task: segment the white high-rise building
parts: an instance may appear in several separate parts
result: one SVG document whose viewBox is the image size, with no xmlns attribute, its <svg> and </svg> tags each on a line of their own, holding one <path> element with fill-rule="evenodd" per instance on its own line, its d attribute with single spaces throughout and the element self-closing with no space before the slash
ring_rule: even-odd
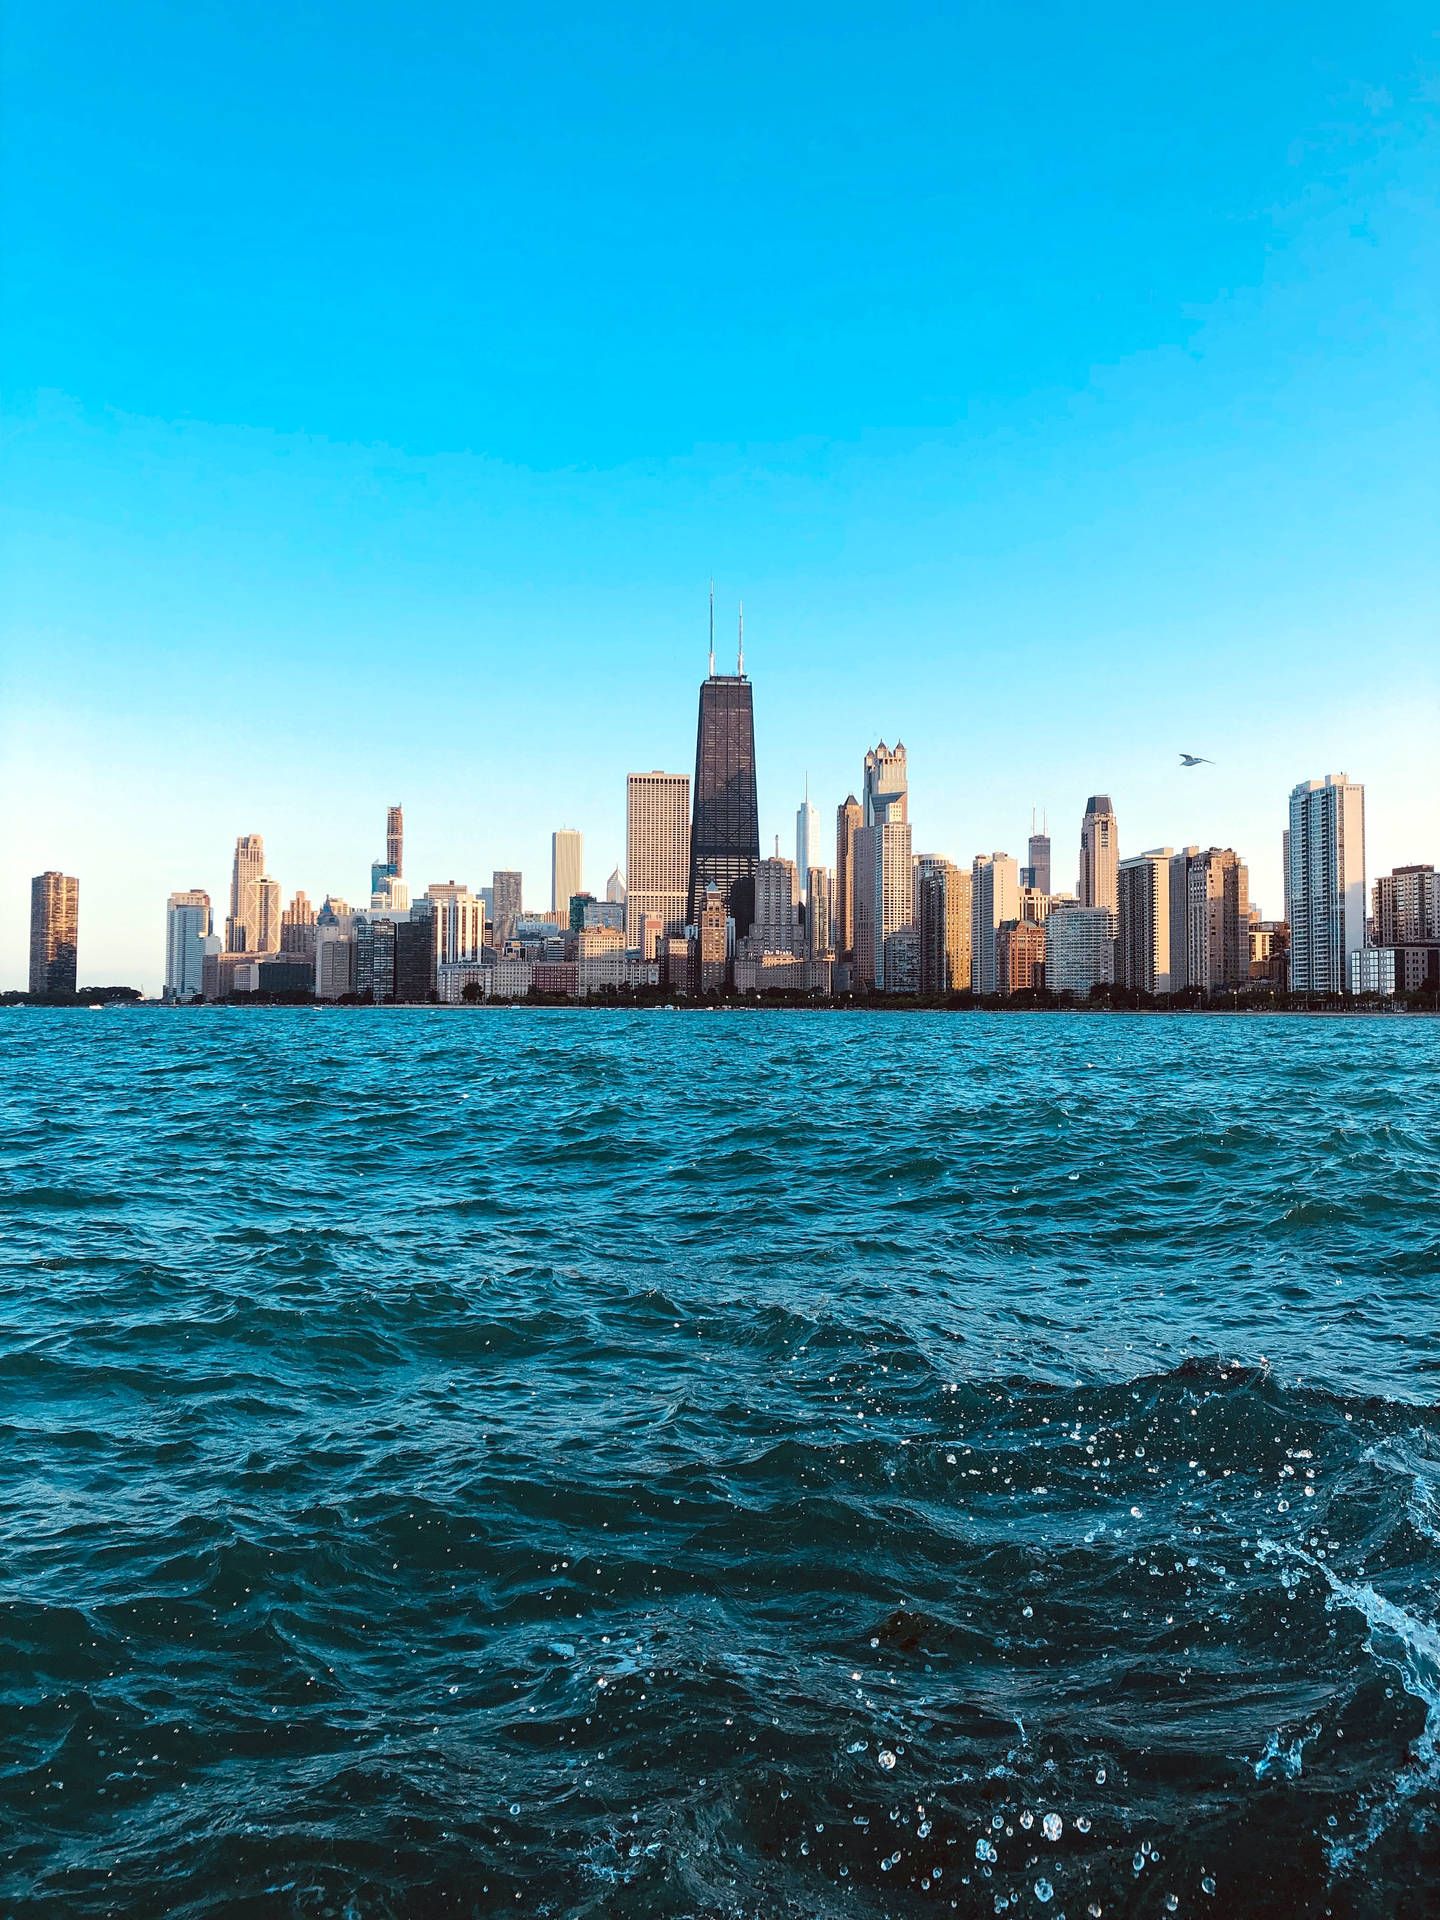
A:
<svg viewBox="0 0 1440 1920">
<path fill-rule="evenodd" d="M 977 855 L 972 864 L 971 912 L 972 918 L 971 957 L 973 991 L 981 996 L 997 993 L 997 935 L 1002 922 L 1019 919 L 1019 865 L 1011 855 L 998 851 L 988 855 Z"/>
<path fill-rule="evenodd" d="M 643 921 L 650 918 L 659 920 L 664 938 L 684 931 L 690 856 L 690 776 L 654 771 L 627 775 L 626 922 L 627 944 L 634 949 L 641 946 Z"/>
<path fill-rule="evenodd" d="M 605 899 L 607 903 L 625 905 L 627 896 L 626 881 L 619 867 L 615 867 L 611 873 L 606 883 Z"/>
<path fill-rule="evenodd" d="M 911 827 L 907 819 L 887 818 L 866 831 L 872 836 L 873 896 L 873 922 L 875 929 L 875 986 L 886 993 L 919 993 L 919 943 Z"/>
<path fill-rule="evenodd" d="M 1364 947 L 1366 931 L 1365 822 L 1363 786 L 1342 773 L 1298 784 L 1291 792 L 1288 849 L 1288 894 L 1290 906 L 1290 988 L 1296 993 L 1343 994 L 1350 988 L 1349 956 Z"/>
<path fill-rule="evenodd" d="M 1118 827 L 1112 803 L 1108 795 L 1099 794 L 1089 797 L 1082 825 L 1078 900 L 1082 907 L 1104 908 L 1113 913 L 1118 912 Z"/>
<path fill-rule="evenodd" d="M 480 961 L 484 945 L 485 911 L 484 901 L 467 887 L 453 881 L 431 884 L 424 897 L 432 904 L 435 922 L 437 964 L 450 965 Z"/>
<path fill-rule="evenodd" d="M 203 993 L 205 943 L 212 930 L 212 910 L 209 894 L 200 889 L 172 892 L 167 903 L 166 960 L 163 999 L 172 1002 L 187 1002 Z"/>
<path fill-rule="evenodd" d="M 1115 975 L 1115 915 L 1105 908 L 1077 906 L 1048 915 L 1045 924 L 1045 984 L 1048 990 L 1085 997 L 1094 986 L 1113 983 Z"/>
<path fill-rule="evenodd" d="M 579 830 L 561 829 L 552 833 L 552 860 L 551 911 L 568 916 L 571 898 L 583 891 L 583 835 Z"/>
<path fill-rule="evenodd" d="M 806 794 L 796 816 L 796 847 L 795 864 L 800 884 L 802 902 L 808 901 L 808 875 L 811 867 L 820 864 L 820 812 L 808 799 L 808 781 Z"/>
</svg>

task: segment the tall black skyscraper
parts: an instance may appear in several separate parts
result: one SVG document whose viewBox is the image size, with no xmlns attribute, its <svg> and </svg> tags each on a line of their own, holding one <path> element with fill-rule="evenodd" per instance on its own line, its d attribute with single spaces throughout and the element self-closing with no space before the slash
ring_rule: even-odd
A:
<svg viewBox="0 0 1440 1920">
<path fill-rule="evenodd" d="M 1044 825 L 1039 832 L 1035 831 L 1034 814 L 1032 809 L 1032 829 L 1028 844 L 1028 864 L 1021 869 L 1021 885 L 1048 895 L 1051 891 L 1051 844 L 1047 829 Z"/>
<path fill-rule="evenodd" d="M 744 673 L 742 608 L 736 674 L 723 675 L 715 673 L 712 587 L 710 672 L 700 691 L 687 901 L 687 923 L 697 925 L 706 890 L 713 883 L 725 898 L 738 935 L 746 934 L 753 920 L 755 876 L 759 858 L 758 821 L 752 687 Z"/>
</svg>

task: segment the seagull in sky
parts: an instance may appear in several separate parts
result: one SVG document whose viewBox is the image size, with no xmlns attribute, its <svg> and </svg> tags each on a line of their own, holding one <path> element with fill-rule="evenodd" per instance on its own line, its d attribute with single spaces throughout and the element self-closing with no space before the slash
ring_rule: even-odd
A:
<svg viewBox="0 0 1440 1920">
<path fill-rule="evenodd" d="M 1216 764 L 1205 756 L 1199 756 L 1181 751 L 1179 758 L 1183 767 L 1191 768 L 1201 764 Z"/>
</svg>

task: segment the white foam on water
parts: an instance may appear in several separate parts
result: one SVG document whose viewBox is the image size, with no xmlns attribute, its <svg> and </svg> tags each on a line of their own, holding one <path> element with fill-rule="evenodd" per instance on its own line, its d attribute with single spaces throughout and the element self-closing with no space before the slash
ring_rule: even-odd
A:
<svg viewBox="0 0 1440 1920">
<path fill-rule="evenodd" d="M 1388 1442 L 1366 1448 L 1361 1457 L 1364 1462 L 1408 1480 L 1410 1490 L 1406 1505 L 1408 1520 L 1414 1529 L 1433 1544 L 1440 1545 L 1440 1471 L 1435 1462 L 1420 1454 L 1411 1454 L 1403 1449 L 1398 1458 Z M 1422 1437 L 1415 1433 L 1412 1437 L 1418 1447 Z"/>
<path fill-rule="evenodd" d="M 1374 1660 L 1397 1675 L 1406 1692 L 1426 1706 L 1425 1725 L 1415 1745 L 1415 1762 L 1398 1773 L 1391 1789 L 1371 1810 L 1364 1831 L 1353 1841 L 1327 1843 L 1331 1868 L 1341 1872 L 1355 1863 L 1378 1839 L 1408 1800 L 1422 1790 L 1440 1788 L 1440 1629 L 1378 1593 L 1371 1585 L 1349 1582 L 1321 1566 L 1331 1591 L 1330 1604 L 1353 1607 L 1365 1617 L 1369 1630 L 1364 1645 Z"/>
<path fill-rule="evenodd" d="M 1420 1792 L 1440 1790 L 1440 1627 L 1377 1592 L 1369 1582 L 1346 1580 L 1321 1560 L 1293 1544 L 1282 1546 L 1263 1538 L 1256 1541 L 1258 1555 L 1303 1565 L 1322 1578 L 1329 1589 L 1328 1607 L 1346 1606 L 1360 1613 L 1369 1627 L 1363 1647 L 1375 1662 L 1396 1675 L 1405 1691 L 1425 1706 L 1425 1724 L 1415 1745 L 1413 1762 L 1399 1771 L 1389 1789 L 1370 1806 L 1364 1828 L 1355 1838 L 1326 1840 L 1326 1853 L 1332 1872 L 1348 1872 L 1384 1833 L 1407 1802 Z M 1256 1768 L 1258 1778 L 1272 1747 L 1280 1764 L 1275 1770 L 1294 1776 L 1275 1734 Z M 1294 1753 L 1294 1773 L 1299 1773 L 1299 1751 Z M 1287 1572 L 1281 1575 L 1291 1585 L 1295 1576 Z"/>
</svg>

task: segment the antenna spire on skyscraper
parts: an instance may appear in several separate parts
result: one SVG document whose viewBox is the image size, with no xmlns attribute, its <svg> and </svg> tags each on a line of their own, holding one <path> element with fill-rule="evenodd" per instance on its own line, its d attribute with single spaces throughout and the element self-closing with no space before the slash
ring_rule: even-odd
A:
<svg viewBox="0 0 1440 1920">
<path fill-rule="evenodd" d="M 714 582 L 712 577 L 710 581 L 709 592 L 709 674 L 713 679 L 715 672 L 715 622 L 714 599 Z"/>
<path fill-rule="evenodd" d="M 738 677 L 744 678 L 744 636 L 743 613 L 743 600 L 739 603 L 738 618 L 738 640 L 737 673 Z"/>
</svg>

